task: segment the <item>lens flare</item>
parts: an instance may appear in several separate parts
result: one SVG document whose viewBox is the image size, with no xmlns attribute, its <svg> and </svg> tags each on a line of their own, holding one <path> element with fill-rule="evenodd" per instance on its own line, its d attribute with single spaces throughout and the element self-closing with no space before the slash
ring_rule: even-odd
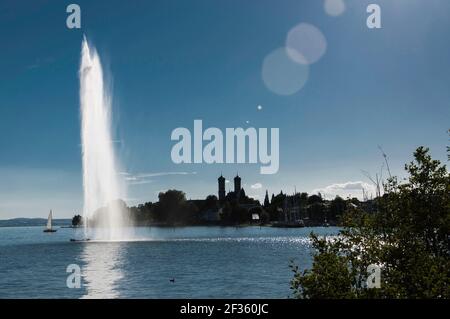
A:
<svg viewBox="0 0 450 319">
<path fill-rule="evenodd" d="M 299 91 L 306 83 L 309 76 L 309 66 L 306 64 L 301 64 L 297 63 L 290 58 L 289 53 L 290 49 L 283 47 L 275 50 L 268 55 L 266 57 L 263 62 L 262 71 L 262 78 L 267 88 L 273 92 L 280 95 L 291 95 Z"/>
<path fill-rule="evenodd" d="M 291 49 L 287 51 L 292 60 L 300 64 L 304 64 L 308 65 L 316 62 L 325 54 L 327 47 L 327 42 L 325 37 L 321 31 L 316 27 L 307 23 L 301 23 L 290 30 L 287 36 L 286 43 L 286 47 Z"/>
<path fill-rule="evenodd" d="M 331 16 L 338 16 L 344 13 L 345 9 L 346 9 L 345 2 L 342 0 L 325 0 L 324 4 L 324 8 L 326 13 Z"/>
</svg>

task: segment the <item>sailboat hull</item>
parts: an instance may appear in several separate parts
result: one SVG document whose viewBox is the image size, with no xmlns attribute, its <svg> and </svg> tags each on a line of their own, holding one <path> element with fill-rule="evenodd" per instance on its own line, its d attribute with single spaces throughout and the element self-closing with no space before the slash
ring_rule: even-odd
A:
<svg viewBox="0 0 450 319">
<path fill-rule="evenodd" d="M 58 231 L 54 229 L 46 229 L 42 231 L 45 232 L 52 233 Z"/>
</svg>

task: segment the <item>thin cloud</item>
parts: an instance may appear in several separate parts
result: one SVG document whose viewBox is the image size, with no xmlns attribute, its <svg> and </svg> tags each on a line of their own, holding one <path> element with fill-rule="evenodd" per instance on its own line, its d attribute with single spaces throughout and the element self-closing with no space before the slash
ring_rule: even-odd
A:
<svg viewBox="0 0 450 319">
<path fill-rule="evenodd" d="M 262 184 L 260 183 L 254 183 L 256 184 L 252 184 L 251 187 L 253 189 L 261 189 L 262 188 Z"/>
<path fill-rule="evenodd" d="M 132 180 L 134 181 L 130 181 L 129 180 L 128 185 L 141 185 L 148 184 L 154 182 L 151 180 Z"/>
<path fill-rule="evenodd" d="M 26 69 L 31 70 L 39 68 L 52 64 L 55 60 L 53 57 L 49 57 L 42 59 L 43 58 L 39 58 L 34 61 L 35 62 L 31 64 L 27 66 L 26 65 Z"/>
<path fill-rule="evenodd" d="M 348 181 L 350 182 L 332 184 L 325 187 L 313 190 L 313 193 L 321 193 L 325 198 L 330 199 L 335 198 L 337 195 L 344 198 L 349 197 L 356 197 L 362 200 L 363 194 L 363 189 L 368 195 L 372 195 L 375 193 L 375 189 L 373 185 L 360 181 Z"/>
<path fill-rule="evenodd" d="M 174 175 L 194 175 L 198 173 L 196 172 L 162 172 L 146 173 L 142 173 L 134 174 L 127 172 L 119 172 L 119 175 L 122 175 L 124 179 L 127 183 L 129 185 L 142 185 L 146 184 L 153 183 L 153 178 Z"/>
<path fill-rule="evenodd" d="M 135 176 L 139 178 L 143 178 L 156 177 L 174 175 L 194 175 L 198 173 L 196 172 L 157 172 L 155 173 L 144 173 L 136 174 Z"/>
</svg>

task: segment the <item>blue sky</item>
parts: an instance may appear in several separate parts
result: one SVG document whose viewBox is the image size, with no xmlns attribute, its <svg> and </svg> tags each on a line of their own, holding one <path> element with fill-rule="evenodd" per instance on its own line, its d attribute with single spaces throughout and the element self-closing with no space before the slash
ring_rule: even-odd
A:
<svg viewBox="0 0 450 319">
<path fill-rule="evenodd" d="M 238 171 L 248 194 L 261 198 L 267 188 L 270 193 L 321 190 L 331 193 L 361 195 L 361 191 L 351 186 L 369 182 L 360 171 L 378 172 L 383 160 L 377 145 L 381 145 L 388 155 L 392 172 L 402 176 L 404 164 L 418 145 L 430 146 L 433 157 L 445 161 L 450 115 L 450 18 L 450 2 L 446 0 L 347 0 L 345 12 L 337 17 L 325 13 L 323 0 L 286 1 L 263 0 L 241 1 L 236 0 L 142 1 L 75 1 L 81 8 L 82 30 L 70 30 L 65 26 L 67 1 L 0 1 L 0 37 L 2 41 L 0 53 L 0 219 L 24 216 L 45 216 L 51 207 L 57 217 L 69 217 L 82 210 L 78 67 L 83 33 L 96 46 L 112 87 L 114 120 L 114 136 L 123 171 L 133 175 L 148 175 L 141 183 L 131 184 L 128 189 L 129 204 L 155 200 L 159 191 L 171 188 L 183 189 L 189 198 L 201 198 L 217 192 L 216 178 L 222 172 L 230 181 Z M 276 175 L 259 175 L 259 165 L 214 164 L 173 164 L 169 154 L 174 143 L 170 139 L 171 131 L 178 127 L 193 128 L 193 119 L 202 119 L 204 127 L 280 127 L 280 169 Z M 311 23 L 323 33 L 327 44 L 326 52 L 319 61 L 309 66 L 309 76 L 304 87 L 293 95 L 278 95 L 267 88 L 261 76 L 263 61 L 273 51 L 285 45 L 287 33 L 299 23 Z M 368 29 L 366 8 L 369 3 L 378 3 L 382 10 L 382 29 Z"/>
</svg>

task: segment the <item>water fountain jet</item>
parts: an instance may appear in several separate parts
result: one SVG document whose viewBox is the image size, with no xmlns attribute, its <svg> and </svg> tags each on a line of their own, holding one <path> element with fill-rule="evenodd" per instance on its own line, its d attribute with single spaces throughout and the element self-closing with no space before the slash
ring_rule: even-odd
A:
<svg viewBox="0 0 450 319">
<path fill-rule="evenodd" d="M 117 166 L 112 139 L 111 126 L 111 95 L 105 85 L 101 61 L 95 49 L 89 45 L 85 37 L 82 43 L 80 70 L 79 68 L 80 88 L 81 131 L 84 199 L 83 215 L 85 222 L 85 236 L 92 236 L 97 239 L 108 240 L 124 240 L 125 212 L 126 207 L 119 204 L 118 199 L 124 196 L 124 188 L 121 184 L 117 172 Z M 94 212 L 103 207 L 101 216 L 94 216 Z M 90 225 L 95 219 L 95 231 L 91 233 Z"/>
</svg>

